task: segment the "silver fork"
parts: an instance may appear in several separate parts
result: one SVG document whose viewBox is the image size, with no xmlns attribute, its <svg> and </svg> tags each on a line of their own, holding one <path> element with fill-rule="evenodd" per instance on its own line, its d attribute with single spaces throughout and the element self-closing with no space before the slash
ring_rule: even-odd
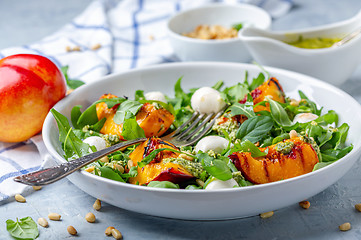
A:
<svg viewBox="0 0 361 240">
<path fill-rule="evenodd" d="M 49 184 L 57 181 L 63 178 L 89 164 L 101 158 L 121 149 L 146 141 L 148 138 L 140 138 L 119 143 L 101 150 L 67 162 L 51 168 L 44 169 L 15 177 L 14 181 L 33 186 L 40 186 Z M 223 112 L 223 110 L 217 113 L 207 114 L 200 114 L 196 112 L 192 115 L 190 119 L 179 127 L 173 132 L 161 138 L 172 143 L 178 147 L 192 145 L 208 132 L 215 122 L 216 119 L 220 117 Z"/>
</svg>

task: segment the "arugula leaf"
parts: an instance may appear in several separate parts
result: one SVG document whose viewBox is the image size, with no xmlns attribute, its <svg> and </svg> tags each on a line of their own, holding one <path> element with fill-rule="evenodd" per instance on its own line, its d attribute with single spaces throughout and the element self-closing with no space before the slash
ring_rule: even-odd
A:
<svg viewBox="0 0 361 240">
<path fill-rule="evenodd" d="M 285 139 L 289 139 L 290 137 L 289 133 L 284 133 L 276 137 L 272 140 L 272 145 L 282 141 Z"/>
<path fill-rule="evenodd" d="M 135 98 L 133 98 L 137 101 L 141 100 L 145 100 L 144 91 L 142 90 L 137 90 L 135 93 Z"/>
<path fill-rule="evenodd" d="M 263 73 L 261 71 L 257 77 L 256 79 L 255 77 L 249 87 L 249 91 L 251 91 L 255 89 L 262 84 L 263 84 L 264 80 L 265 82 L 265 77 Z"/>
<path fill-rule="evenodd" d="M 65 154 L 66 159 L 67 159 L 75 154 L 79 157 L 81 157 L 89 153 L 89 145 L 85 143 L 75 135 L 71 128 L 67 118 L 53 108 L 50 111 L 53 115 L 57 123 L 59 130 L 59 140 L 62 144 L 63 142 L 63 147 Z"/>
<path fill-rule="evenodd" d="M 320 125 L 326 125 L 330 124 L 335 123 L 336 126 L 338 123 L 338 114 L 333 110 L 331 110 L 327 113 L 321 116 L 314 120 L 314 121 Z"/>
<path fill-rule="evenodd" d="M 301 99 L 302 99 L 304 100 L 300 102 L 300 104 L 304 104 L 303 102 L 307 103 L 305 104 L 309 106 L 310 106 L 311 110 L 311 112 L 317 115 L 320 115 L 322 111 L 322 107 L 321 109 L 318 109 L 316 103 L 315 103 L 308 98 L 300 89 L 299 92 L 298 90 Z"/>
<path fill-rule="evenodd" d="M 233 28 L 238 31 L 243 28 L 243 23 L 236 23 L 238 24 L 233 24 L 232 27 Z"/>
<path fill-rule="evenodd" d="M 191 108 L 183 107 L 175 111 L 175 119 L 173 123 L 173 124 L 176 128 L 178 127 L 188 120 L 189 120 L 193 113 L 193 110 Z"/>
<path fill-rule="evenodd" d="M 285 127 L 283 126 L 289 127 L 293 125 L 292 121 L 289 118 L 286 111 L 285 110 L 280 103 L 277 102 L 268 97 L 266 97 L 266 98 L 270 105 L 271 114 L 273 118 L 280 126 Z"/>
<path fill-rule="evenodd" d="M 225 97 L 222 97 L 227 99 L 224 99 L 231 103 L 235 103 L 243 99 L 249 92 L 249 91 L 246 85 L 244 84 L 239 83 L 235 85 L 224 89 L 222 92 Z"/>
<path fill-rule="evenodd" d="M 312 124 L 306 127 L 306 133 L 307 133 L 312 137 L 317 140 L 319 146 L 323 148 L 320 150 L 335 149 L 333 150 L 340 149 L 344 146 L 348 132 L 349 128 L 349 124 L 343 123 L 340 127 L 336 128 L 321 126 L 314 124 Z"/>
<path fill-rule="evenodd" d="M 188 190 L 197 190 L 204 189 L 200 186 L 194 185 L 188 185 L 188 187 L 187 185 L 185 189 Z"/>
<path fill-rule="evenodd" d="M 268 132 L 272 129 L 273 125 L 273 121 L 271 117 L 265 116 L 255 116 L 248 119 L 242 123 L 236 134 L 236 138 L 243 140 L 248 140 L 253 143 L 255 143 L 259 141 L 266 136 Z"/>
<path fill-rule="evenodd" d="M 227 165 L 223 160 L 217 159 L 210 156 L 206 153 L 198 153 L 200 154 L 196 154 L 197 159 L 201 161 L 202 165 L 207 172 L 211 175 L 218 179 L 225 181 L 231 179 L 232 177 L 232 173 L 231 171 Z"/>
<path fill-rule="evenodd" d="M 231 149 L 230 154 L 240 151 L 245 152 L 250 152 L 252 157 L 259 157 L 267 155 L 267 151 L 263 152 L 251 142 L 249 140 L 245 140 L 240 143 L 235 143 L 233 148 Z"/>
<path fill-rule="evenodd" d="M 113 98 L 107 99 L 109 98 L 104 98 L 99 100 L 95 102 L 90 106 L 82 113 L 81 114 L 80 108 L 83 106 L 78 105 L 73 107 L 71 114 L 71 120 L 73 125 L 75 129 L 80 129 L 87 125 L 92 125 L 96 124 L 99 120 L 97 116 L 96 109 L 96 105 L 99 103 L 106 103 L 108 108 L 111 108 L 117 104 L 119 104 L 127 100 L 123 98 Z"/>
<path fill-rule="evenodd" d="M 114 122 L 117 124 L 122 124 L 126 119 L 131 118 L 136 115 L 139 110 L 143 105 L 143 104 L 137 101 L 132 100 L 128 100 L 121 103 L 115 115 L 114 116 Z"/>
<path fill-rule="evenodd" d="M 305 129 L 306 135 L 315 139 L 316 140 L 318 140 L 318 136 L 321 136 L 323 133 L 324 129 L 320 126 L 317 124 L 315 124 L 311 122 L 312 123 L 307 124 L 306 128 Z"/>
<path fill-rule="evenodd" d="M 321 147 L 325 144 L 332 139 L 333 133 L 334 132 L 333 129 L 329 128 L 327 128 L 322 130 L 324 131 L 317 136 L 318 146 Z M 314 139 L 316 139 L 315 137 Z"/>
<path fill-rule="evenodd" d="M 328 162 L 320 162 L 316 164 L 315 165 L 312 171 L 315 171 L 327 166 L 335 162 L 336 161 L 330 161 Z"/>
<path fill-rule="evenodd" d="M 235 103 L 228 108 L 226 112 L 230 111 L 230 113 L 228 113 L 230 116 L 231 117 L 238 115 L 244 115 L 249 118 L 254 117 L 255 115 L 253 108 L 253 100 L 250 94 L 247 95 L 247 100 L 244 104 L 236 103 Z"/>
<path fill-rule="evenodd" d="M 82 128 L 87 125 L 92 125 L 98 122 L 99 121 L 97 116 L 96 109 L 96 104 L 93 104 L 85 110 L 79 117 L 77 121 L 77 124 L 78 128 Z"/>
<path fill-rule="evenodd" d="M 155 149 L 145 157 L 139 162 L 138 163 L 138 167 L 142 168 L 143 167 L 150 163 L 156 156 L 159 153 L 163 151 L 170 151 L 178 153 L 182 153 L 185 154 L 185 153 L 174 149 L 168 148 L 158 148 L 160 149 Z M 192 156 L 191 154 L 190 156 Z"/>
<path fill-rule="evenodd" d="M 324 162 L 335 161 L 343 157 L 347 154 L 353 149 L 353 145 L 346 147 L 342 149 L 333 149 L 321 150 L 322 160 Z"/>
<path fill-rule="evenodd" d="M 71 89 L 75 89 L 85 84 L 84 82 L 80 80 L 70 79 L 67 72 L 68 72 L 68 68 L 69 68 L 68 66 L 64 66 L 60 68 L 62 69 L 61 70 L 66 80 L 66 82 L 67 86 Z"/>
<path fill-rule="evenodd" d="M 136 177 L 138 174 L 138 167 L 136 166 L 132 166 L 134 167 L 131 167 L 128 173 L 125 173 L 121 174 L 122 178 L 125 179 L 126 183 L 128 179 L 128 178 L 132 177 Z"/>
<path fill-rule="evenodd" d="M 77 122 L 82 113 L 81 112 L 80 110 L 82 106 L 81 105 L 77 105 L 73 107 L 71 111 L 71 121 L 74 128 L 78 129 L 81 127 L 79 127 Z"/>
<path fill-rule="evenodd" d="M 225 83 L 221 80 L 219 81 L 214 85 L 213 84 L 212 88 L 218 91 L 220 90 L 220 89 L 224 84 Z"/>
<path fill-rule="evenodd" d="M 36 239 L 39 235 L 39 231 L 37 225 L 31 217 L 24 217 L 26 218 L 21 218 L 20 221 L 17 218 L 16 222 L 10 219 L 9 218 L 6 222 L 7 227 L 6 225 L 7 230 L 10 234 L 10 235 L 16 239 L 25 239 L 23 240 Z"/>
<path fill-rule="evenodd" d="M 347 123 L 343 123 L 340 127 L 336 128 L 338 129 L 338 132 L 336 133 L 338 136 L 337 143 L 336 141 L 335 149 L 338 149 L 339 148 L 341 144 L 345 143 L 349 128 L 349 125 Z"/>
<path fill-rule="evenodd" d="M 111 108 L 118 104 L 120 104 L 128 100 L 125 98 L 118 97 L 116 98 L 104 98 L 100 99 L 93 103 L 93 105 L 95 105 L 99 103 L 105 103 L 109 109 L 110 108 Z"/>
<path fill-rule="evenodd" d="M 134 118 L 125 119 L 125 120 L 123 124 L 123 127 L 121 135 L 123 136 L 125 140 L 131 140 L 139 138 L 145 138 L 145 134 L 143 129 L 139 126 L 135 118 Z"/>
<path fill-rule="evenodd" d="M 179 189 L 179 185 L 168 181 L 152 181 L 146 186 L 149 187 L 164 188 L 168 188 Z"/>
<path fill-rule="evenodd" d="M 176 98 L 172 99 L 173 105 L 176 110 L 181 108 L 182 107 L 188 106 L 191 105 L 191 101 L 190 103 L 192 93 L 186 94 L 181 87 L 181 83 L 182 77 L 178 79 L 174 87 L 175 97 Z"/>
<path fill-rule="evenodd" d="M 108 166 L 102 166 L 104 167 L 99 167 L 100 172 L 100 176 L 113 180 L 122 182 L 126 182 L 124 180 L 115 170 Z"/>
<path fill-rule="evenodd" d="M 94 131 L 99 132 L 100 132 L 100 131 L 104 125 L 105 121 L 106 123 L 106 118 L 104 118 L 102 119 L 93 125 L 92 125 L 88 128 Z"/>
</svg>

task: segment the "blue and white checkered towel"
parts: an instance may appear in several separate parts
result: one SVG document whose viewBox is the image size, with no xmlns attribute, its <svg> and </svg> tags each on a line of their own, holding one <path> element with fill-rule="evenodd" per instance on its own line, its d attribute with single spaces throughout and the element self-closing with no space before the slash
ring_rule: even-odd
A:
<svg viewBox="0 0 361 240">
<path fill-rule="evenodd" d="M 80 79 L 88 83 L 94 81 L 107 74 L 159 63 L 177 61 L 168 42 L 166 32 L 166 23 L 170 16 L 182 10 L 199 6 L 212 2 L 221 2 L 214 0 L 125 0 L 120 1 L 114 0 L 96 0 L 90 4 L 83 13 L 57 32 L 33 44 L 5 49 L 0 51 L 0 59 L 13 54 L 24 53 L 30 53 L 43 55 L 49 58 L 59 66 L 69 66 L 69 76 L 73 79 Z M 14 144 L 0 142 L 0 202 L 4 203 L 7 199 L 11 200 L 16 193 L 27 194 L 33 190 L 21 184 L 15 183 L 12 179 L 16 176 L 37 170 L 51 163 L 51 159 L 48 155 L 42 141 L 41 135 L 37 135 L 28 141 Z M 288 12 L 292 4 L 290 0 L 225 0 L 223 2 L 230 4 L 236 4 L 240 2 L 254 4 L 263 8 L 274 18 L 279 17 Z M 76 51 L 72 51 L 75 47 L 81 47 Z"/>
</svg>

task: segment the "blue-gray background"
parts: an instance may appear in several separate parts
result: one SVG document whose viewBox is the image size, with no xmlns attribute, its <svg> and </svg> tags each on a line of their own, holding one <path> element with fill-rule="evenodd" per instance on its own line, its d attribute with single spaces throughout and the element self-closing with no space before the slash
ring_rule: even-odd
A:
<svg viewBox="0 0 361 240">
<path fill-rule="evenodd" d="M 50 226 L 46 229 L 40 227 L 40 239 L 64 239 L 73 238 L 66 231 L 67 225 L 73 225 L 78 231 L 78 239 L 109 239 L 103 234 L 107 226 L 114 226 L 120 230 L 126 239 L 275 239 L 361 239 L 361 214 L 354 209 L 355 204 L 361 202 L 360 171 L 360 161 L 339 181 L 321 193 L 309 199 L 311 206 L 309 210 L 303 210 L 296 204 L 277 211 L 273 217 L 268 219 L 261 219 L 257 216 L 244 219 L 225 221 L 188 221 L 165 219 L 134 213 L 105 204 L 99 212 L 95 212 L 98 220 L 93 224 L 89 224 L 83 218 L 91 209 L 95 199 L 89 196 L 77 188 L 67 180 L 63 180 L 27 196 L 27 203 L 23 204 L 13 202 L 0 206 L 0 239 L 6 239 L 11 238 L 6 230 L 5 220 L 20 217 L 31 216 L 35 220 L 41 216 L 46 216 L 50 212 L 56 212 L 61 214 L 63 220 L 59 222 L 49 222 Z M 73 19 L 89 4 L 90 0 L 0 0 L 0 49 L 8 47 L 31 43 L 51 34 Z M 291 30 L 331 23 L 353 17 L 361 8 L 361 0 L 295 0 L 293 9 L 286 15 L 273 21 L 272 29 L 277 30 Z M 361 65 L 353 75 L 341 88 L 361 102 Z M 338 231 L 338 226 L 345 222 L 350 222 L 352 226 L 351 230 L 347 232 Z"/>
</svg>

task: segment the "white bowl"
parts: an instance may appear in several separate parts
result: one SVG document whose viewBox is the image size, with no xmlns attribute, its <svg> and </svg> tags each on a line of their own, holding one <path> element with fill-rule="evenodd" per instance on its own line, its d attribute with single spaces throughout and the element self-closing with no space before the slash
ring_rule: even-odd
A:
<svg viewBox="0 0 361 240">
<path fill-rule="evenodd" d="M 361 59 L 361 37 L 359 36 L 353 39 L 344 45 L 337 47 L 318 49 L 305 49 L 292 46 L 283 41 L 290 42 L 298 40 L 299 36 L 306 38 L 310 38 L 323 37 L 328 38 L 343 37 L 347 34 L 352 32 L 361 26 L 361 10 L 356 16 L 350 19 L 340 22 L 319 27 L 309 28 L 296 31 L 288 31 L 276 32 L 264 31 L 251 27 L 242 29 L 239 33 L 239 37 L 246 46 L 254 58 L 259 64 L 287 69 L 295 71 L 309 75 L 338 86 L 345 82 L 351 76 Z"/>
<path fill-rule="evenodd" d="M 221 4 L 213 4 L 180 12 L 169 20 L 168 25 L 169 40 L 178 58 L 183 61 L 220 61 L 247 62 L 252 59 L 248 51 L 239 39 L 235 38 L 231 39 L 213 40 L 209 40 L 197 39 L 184 36 L 181 34 L 193 31 L 198 25 L 202 24 L 213 25 L 217 24 L 226 27 L 230 27 L 234 24 L 241 23 L 245 25 L 249 25 L 264 29 L 270 28 L 271 22 L 271 18 L 268 13 L 262 9 L 252 5 L 244 4 L 229 5 Z"/>
<path fill-rule="evenodd" d="M 347 122 L 350 126 L 349 136 L 346 143 L 354 145 L 354 149 L 342 159 L 320 170 L 286 180 L 254 186 L 231 189 L 211 190 L 207 191 L 151 188 L 114 181 L 91 174 L 85 171 L 78 171 L 70 175 L 68 179 L 85 192 L 115 206 L 140 213 L 163 217 L 194 220 L 199 219 L 207 220 L 214 219 L 229 219 L 250 216 L 269 211 L 279 209 L 306 199 L 320 192 L 335 182 L 347 172 L 359 157 L 361 149 L 361 107 L 351 96 L 331 85 L 310 77 L 289 71 L 272 68 L 266 68 L 272 75 L 278 78 L 288 96 L 298 98 L 298 90 L 302 90 L 308 96 L 322 106 L 325 106 L 325 111 L 332 109 L 339 113 L 339 122 Z M 132 97 L 135 90 L 140 89 L 151 91 L 157 90 L 173 96 L 174 82 L 183 75 L 182 86 L 186 91 L 194 87 L 211 86 L 219 80 L 224 80 L 226 87 L 243 80 L 244 75 L 247 70 L 251 78 L 257 76 L 260 70 L 257 66 L 247 64 L 225 63 L 218 62 L 198 63 L 192 63 L 180 63 L 164 64 L 107 76 L 95 82 L 85 85 L 78 89 L 56 104 L 55 108 L 69 118 L 72 107 L 76 105 L 88 106 L 100 96 L 105 93 L 112 93 L 121 96 L 128 96 Z M 43 138 L 46 146 L 52 156 L 60 163 L 65 162 L 61 145 L 58 140 L 58 128 L 53 117 L 50 113 L 45 120 L 43 131 Z"/>
</svg>

